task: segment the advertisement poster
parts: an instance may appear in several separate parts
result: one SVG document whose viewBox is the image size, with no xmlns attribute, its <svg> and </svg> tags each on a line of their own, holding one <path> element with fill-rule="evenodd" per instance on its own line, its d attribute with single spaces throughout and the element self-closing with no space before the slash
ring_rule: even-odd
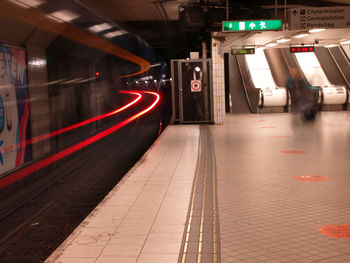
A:
<svg viewBox="0 0 350 263">
<path fill-rule="evenodd" d="M 31 151 L 31 145 L 26 145 L 26 141 L 30 138 L 29 108 L 27 79 L 26 56 L 25 50 L 0 46 L 0 175 L 31 160 L 32 156 Z"/>
</svg>

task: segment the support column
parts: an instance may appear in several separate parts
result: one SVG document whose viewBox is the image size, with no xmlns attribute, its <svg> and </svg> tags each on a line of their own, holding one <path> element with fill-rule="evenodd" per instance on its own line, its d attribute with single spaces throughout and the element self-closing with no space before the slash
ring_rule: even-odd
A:
<svg viewBox="0 0 350 263">
<path fill-rule="evenodd" d="M 211 50 L 213 66 L 213 100 L 214 120 L 215 124 L 223 124 L 225 119 L 225 88 L 224 65 L 224 54 L 220 54 L 219 51 L 220 41 L 216 40 L 217 39 L 212 38 L 212 43 Z"/>
</svg>

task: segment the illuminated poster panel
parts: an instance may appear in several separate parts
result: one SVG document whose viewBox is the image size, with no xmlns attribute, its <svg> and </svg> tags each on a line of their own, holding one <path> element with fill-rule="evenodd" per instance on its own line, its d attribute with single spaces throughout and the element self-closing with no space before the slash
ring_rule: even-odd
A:
<svg viewBox="0 0 350 263">
<path fill-rule="evenodd" d="M 26 146 L 26 142 L 30 137 L 29 109 L 27 77 L 26 56 L 25 50 L 0 46 L 0 175 L 10 170 L 23 164 L 32 159 L 31 146 Z"/>
</svg>

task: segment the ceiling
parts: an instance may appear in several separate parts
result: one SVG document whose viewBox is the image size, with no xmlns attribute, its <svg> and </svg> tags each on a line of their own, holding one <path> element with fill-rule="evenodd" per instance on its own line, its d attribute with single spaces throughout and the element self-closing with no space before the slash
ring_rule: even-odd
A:
<svg viewBox="0 0 350 263">
<path fill-rule="evenodd" d="M 350 0 L 228 0 L 127 0 L 7 0 L 25 2 L 42 3 L 36 7 L 47 13 L 53 12 L 57 10 L 68 9 L 83 15 L 73 22 L 83 27 L 88 27 L 98 23 L 108 23 L 136 34 L 147 42 L 167 59 L 188 57 L 190 51 L 201 51 L 202 42 L 206 41 L 208 45 L 212 35 L 225 40 L 225 47 L 228 51 L 230 45 L 264 45 L 279 38 L 292 35 L 298 32 L 293 30 L 271 31 L 260 33 L 221 33 L 221 20 L 271 19 L 277 17 L 283 19 L 285 15 L 285 7 L 289 8 L 310 6 L 314 7 L 350 5 Z M 349 30 L 343 29 L 335 29 L 312 34 L 300 40 L 293 39 L 289 44 L 314 43 L 316 39 L 322 45 L 344 37 L 350 37 Z"/>
<path fill-rule="evenodd" d="M 228 20 L 274 18 L 276 10 L 278 17 L 283 19 L 285 4 L 287 8 L 307 6 L 319 7 L 326 6 L 337 6 L 350 5 L 350 0 L 278 0 L 228 0 L 214 0 L 210 1 L 200 0 L 195 1 L 187 0 L 135 0 L 131 1 L 119 0 L 71 0 L 76 3 L 83 5 L 108 18 L 118 23 L 142 37 L 167 58 L 184 58 L 192 51 L 200 51 L 203 39 L 209 41 L 212 33 L 217 37 L 224 37 L 227 51 L 230 45 L 264 45 L 279 38 L 296 34 L 296 30 L 272 31 L 260 33 L 213 33 L 214 31 L 221 31 L 221 21 L 227 18 L 226 7 L 228 3 Z M 350 35 L 347 29 L 336 29 L 312 34 L 300 40 L 294 39 L 289 44 L 314 43 L 316 39 L 320 45 L 329 43 L 336 39 L 337 41 L 342 36 Z M 204 15 L 200 11 L 204 9 Z M 204 17 L 205 23 L 201 23 Z"/>
</svg>

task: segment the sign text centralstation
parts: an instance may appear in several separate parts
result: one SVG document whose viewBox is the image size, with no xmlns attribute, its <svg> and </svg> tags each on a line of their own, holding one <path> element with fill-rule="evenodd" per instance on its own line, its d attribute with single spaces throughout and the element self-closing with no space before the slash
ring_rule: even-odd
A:
<svg viewBox="0 0 350 263">
<path fill-rule="evenodd" d="M 246 21 L 223 21 L 222 24 L 222 31 L 225 32 L 231 32 L 250 31 L 261 31 L 278 30 L 282 30 L 282 24 L 281 20 L 250 20 Z"/>
</svg>

